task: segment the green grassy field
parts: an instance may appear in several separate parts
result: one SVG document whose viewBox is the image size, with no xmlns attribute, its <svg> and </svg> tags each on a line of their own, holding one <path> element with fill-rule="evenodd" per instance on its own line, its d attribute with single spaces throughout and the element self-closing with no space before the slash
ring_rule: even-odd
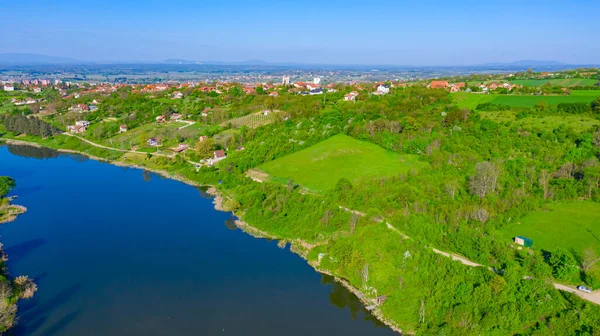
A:
<svg viewBox="0 0 600 336">
<path fill-rule="evenodd" d="M 586 131 L 592 127 L 598 125 L 600 126 L 600 121 L 591 117 L 583 115 L 569 115 L 561 116 L 553 115 L 541 117 L 536 116 L 528 117 L 517 120 L 514 111 L 495 111 L 493 112 L 485 112 L 481 113 L 482 118 L 489 119 L 499 123 L 510 122 L 520 127 L 531 130 L 540 129 L 555 129 L 563 124 L 574 129 L 575 131 L 580 132 Z"/>
<path fill-rule="evenodd" d="M 549 83 L 554 86 L 568 87 L 577 86 L 587 86 L 596 85 L 599 81 L 595 79 L 577 78 L 571 78 L 569 79 L 536 79 L 514 80 L 510 81 L 511 84 L 517 84 L 523 86 L 541 86 Z"/>
<path fill-rule="evenodd" d="M 544 100 L 548 102 L 548 104 L 554 105 L 562 103 L 590 103 L 600 96 L 600 90 L 574 90 L 569 96 L 542 96 L 520 95 L 507 95 L 485 94 L 478 94 L 461 92 L 453 94 L 454 100 L 459 107 L 464 107 L 474 109 L 480 104 L 487 103 L 500 104 L 515 107 L 529 107 L 534 106 L 539 101 Z"/>
<path fill-rule="evenodd" d="M 283 180 L 292 179 L 304 187 L 317 191 L 332 189 L 340 178 L 345 178 L 354 183 L 374 177 L 392 176 L 408 172 L 414 169 L 418 170 L 427 166 L 426 164 L 418 161 L 418 155 L 403 155 L 388 151 L 376 145 L 355 139 L 343 134 L 339 134 L 311 147 L 276 160 L 262 165 L 259 169 L 269 174 L 276 180 Z"/>
<path fill-rule="evenodd" d="M 266 115 L 261 111 L 241 117 L 235 118 L 221 123 L 221 126 L 225 126 L 231 123 L 233 127 L 237 128 L 241 128 L 242 126 L 246 126 L 251 128 L 255 128 L 271 123 L 276 120 L 277 116 L 280 112 L 278 111 L 274 111 L 270 112 Z"/>
<path fill-rule="evenodd" d="M 514 221 L 501 230 L 501 234 L 507 241 L 518 235 L 524 236 L 533 239 L 533 248 L 552 251 L 559 247 L 575 251 L 581 254 L 588 248 L 594 248 L 600 255 L 600 203 L 584 201 L 576 201 L 572 202 L 558 202 L 550 205 L 548 211 L 542 211 L 531 214 L 519 220 Z"/>
</svg>

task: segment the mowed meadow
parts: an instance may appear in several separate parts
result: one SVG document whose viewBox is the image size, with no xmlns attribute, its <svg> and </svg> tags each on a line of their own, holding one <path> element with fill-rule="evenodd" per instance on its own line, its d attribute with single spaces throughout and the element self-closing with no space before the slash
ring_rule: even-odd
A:
<svg viewBox="0 0 600 336">
<path fill-rule="evenodd" d="M 540 101 L 544 100 L 550 105 L 556 105 L 562 103 L 590 103 L 600 96 L 600 90 L 573 90 L 570 95 L 543 96 L 521 95 L 509 95 L 487 94 L 459 92 L 453 94 L 454 100 L 459 107 L 463 107 L 471 109 L 475 109 L 480 104 L 489 103 L 514 107 L 533 107 Z"/>
<path fill-rule="evenodd" d="M 580 86 L 589 86 L 596 85 L 599 81 L 595 79 L 585 78 L 569 78 L 567 79 L 534 79 L 512 80 L 509 82 L 512 84 L 517 84 L 521 86 L 527 86 L 534 87 L 541 86 L 549 84 L 553 86 L 569 87 Z"/>
<path fill-rule="evenodd" d="M 374 144 L 358 140 L 343 134 L 339 134 L 308 148 L 267 163 L 259 167 L 261 171 L 270 175 L 273 180 L 285 182 L 291 179 L 296 183 L 313 191 L 324 191 L 333 188 L 339 179 L 344 178 L 353 183 L 379 177 L 388 177 L 420 170 L 427 167 L 426 163 L 418 161 L 418 156 L 400 154 L 386 150 Z"/>
<path fill-rule="evenodd" d="M 533 213 L 519 220 L 515 220 L 509 224 L 501 231 L 506 240 L 510 240 L 515 236 L 521 235 L 533 239 L 534 243 L 533 247 L 538 249 L 553 250 L 560 246 L 568 250 L 572 249 L 581 254 L 588 248 L 592 248 L 600 255 L 600 203 L 585 201 L 574 201 L 572 202 L 559 202 L 548 205 L 546 210 Z"/>
</svg>

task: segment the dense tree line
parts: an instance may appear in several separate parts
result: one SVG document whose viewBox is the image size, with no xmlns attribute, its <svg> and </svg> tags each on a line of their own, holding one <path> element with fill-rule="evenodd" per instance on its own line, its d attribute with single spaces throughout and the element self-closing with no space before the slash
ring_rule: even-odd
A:
<svg viewBox="0 0 600 336">
<path fill-rule="evenodd" d="M 60 130 L 44 121 L 39 118 L 34 117 L 30 117 L 19 115 L 6 115 L 4 119 L 4 126 L 6 130 L 18 134 L 37 135 L 43 138 L 54 135 L 60 133 Z"/>
</svg>

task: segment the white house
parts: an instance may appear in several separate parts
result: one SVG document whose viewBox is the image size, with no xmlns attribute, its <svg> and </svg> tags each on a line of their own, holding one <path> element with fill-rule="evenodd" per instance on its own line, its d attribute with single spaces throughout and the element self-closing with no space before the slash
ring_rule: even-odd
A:
<svg viewBox="0 0 600 336">
<path fill-rule="evenodd" d="M 5 84 L 4 87 L 4 91 L 14 91 L 14 87 L 13 85 Z"/>
<path fill-rule="evenodd" d="M 390 89 L 390 87 L 386 85 L 380 84 L 382 85 L 378 85 L 375 94 L 377 94 L 381 95 L 389 93 Z"/>
<path fill-rule="evenodd" d="M 344 101 L 355 101 L 356 97 L 358 96 L 358 92 L 357 92 L 354 91 L 349 93 L 344 96 Z"/>
</svg>

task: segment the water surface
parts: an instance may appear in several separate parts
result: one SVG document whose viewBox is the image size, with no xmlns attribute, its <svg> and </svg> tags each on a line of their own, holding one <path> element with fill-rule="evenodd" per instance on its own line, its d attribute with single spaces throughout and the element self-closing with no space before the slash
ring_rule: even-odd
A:
<svg viewBox="0 0 600 336">
<path fill-rule="evenodd" d="M 8 267 L 12 275 L 27 274 L 35 279 L 39 289 L 33 299 L 19 303 L 19 325 L 12 330 L 11 335 L 278 335 L 394 335 L 392 331 L 382 325 L 366 312 L 354 295 L 328 277 L 318 274 L 303 260 L 287 250 L 278 248 L 276 242 L 253 238 L 236 229 L 230 214 L 214 210 L 211 199 L 199 189 L 140 170 L 113 166 L 75 155 L 59 154 L 55 151 L 25 146 L 1 146 L 0 151 L 0 175 L 9 175 L 17 179 L 17 188 L 11 193 L 19 196 L 15 203 L 26 206 L 29 211 L 13 222 L 0 227 L 0 240 L 9 256 Z"/>
</svg>

